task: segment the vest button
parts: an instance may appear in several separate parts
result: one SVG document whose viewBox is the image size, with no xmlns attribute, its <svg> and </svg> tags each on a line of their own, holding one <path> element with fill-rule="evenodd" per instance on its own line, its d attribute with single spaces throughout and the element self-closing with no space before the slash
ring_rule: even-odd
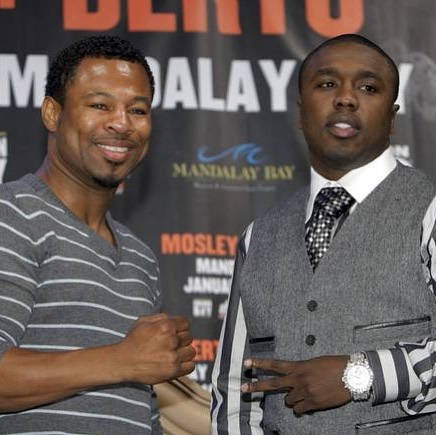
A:
<svg viewBox="0 0 436 435">
<path fill-rule="evenodd" d="M 316 337 L 313 335 L 308 335 L 305 340 L 306 344 L 310 346 L 314 345 L 316 340 Z"/>
<path fill-rule="evenodd" d="M 307 309 L 312 312 L 316 310 L 318 305 L 318 303 L 314 300 L 310 300 L 307 304 Z"/>
</svg>

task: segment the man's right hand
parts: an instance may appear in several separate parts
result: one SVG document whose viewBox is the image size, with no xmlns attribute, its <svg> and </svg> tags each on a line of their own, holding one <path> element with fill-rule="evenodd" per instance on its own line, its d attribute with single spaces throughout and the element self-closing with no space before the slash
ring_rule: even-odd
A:
<svg viewBox="0 0 436 435">
<path fill-rule="evenodd" d="M 185 375 L 193 371 L 195 367 L 194 359 L 196 350 L 191 346 L 192 338 L 189 328 L 189 321 L 183 317 L 169 317 L 165 313 L 140 317 L 134 324 L 124 340 L 119 343 L 118 347 L 121 372 L 121 378 L 125 381 L 131 381 L 149 384 L 156 384 Z"/>
<path fill-rule="evenodd" d="M 169 318 L 166 314 L 139 317 L 123 340 L 115 344 L 69 351 L 49 352 L 41 352 L 18 348 L 10 348 L 0 359 L 0 412 L 14 412 L 49 403 L 91 388 L 123 382 L 137 382 L 147 384 L 155 384 L 188 374 L 194 369 L 195 350 L 191 345 L 192 340 L 187 319 L 180 317 Z"/>
</svg>

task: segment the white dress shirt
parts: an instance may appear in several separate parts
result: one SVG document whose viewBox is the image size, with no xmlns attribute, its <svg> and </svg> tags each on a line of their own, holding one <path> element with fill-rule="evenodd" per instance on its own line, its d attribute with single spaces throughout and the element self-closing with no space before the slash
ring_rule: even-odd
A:
<svg viewBox="0 0 436 435">
<path fill-rule="evenodd" d="M 312 212 L 315 199 L 321 189 L 327 187 L 342 187 L 354 198 L 356 202 L 351 208 L 349 213 L 352 213 L 358 204 L 362 202 L 397 166 L 397 161 L 395 158 L 391 147 L 388 147 L 382 154 L 372 161 L 365 165 L 350 171 L 337 181 L 328 180 L 311 168 L 310 194 L 306 210 L 306 222 L 310 219 Z"/>
</svg>

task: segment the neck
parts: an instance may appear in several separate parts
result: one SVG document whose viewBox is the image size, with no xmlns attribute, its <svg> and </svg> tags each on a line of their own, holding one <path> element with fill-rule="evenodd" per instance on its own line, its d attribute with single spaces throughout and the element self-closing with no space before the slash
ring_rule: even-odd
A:
<svg viewBox="0 0 436 435">
<path fill-rule="evenodd" d="M 315 171 L 323 177 L 328 180 L 332 181 L 336 181 L 343 177 L 345 174 L 349 172 L 349 170 L 337 169 L 337 170 L 333 168 L 327 167 L 323 165 L 315 164 L 312 163 L 312 166 Z"/>
<path fill-rule="evenodd" d="M 62 203 L 75 215 L 92 229 L 96 232 L 104 237 L 108 230 L 105 219 L 106 214 L 115 194 L 116 189 L 97 189 L 87 185 L 72 176 L 56 166 L 46 157 L 42 165 L 36 173 L 49 187 Z"/>
</svg>

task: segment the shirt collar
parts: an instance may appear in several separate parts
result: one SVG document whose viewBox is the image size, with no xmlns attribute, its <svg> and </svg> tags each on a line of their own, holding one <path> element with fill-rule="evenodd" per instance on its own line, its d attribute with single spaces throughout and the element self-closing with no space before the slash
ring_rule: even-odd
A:
<svg viewBox="0 0 436 435">
<path fill-rule="evenodd" d="M 311 168 L 310 196 L 308 202 L 306 212 L 306 222 L 310 217 L 312 212 L 315 199 L 320 190 L 325 187 L 342 187 L 355 199 L 357 204 L 361 203 L 397 166 L 397 162 L 395 158 L 391 147 L 388 147 L 380 156 L 365 165 L 350 171 L 337 181 L 328 180 Z"/>
</svg>

